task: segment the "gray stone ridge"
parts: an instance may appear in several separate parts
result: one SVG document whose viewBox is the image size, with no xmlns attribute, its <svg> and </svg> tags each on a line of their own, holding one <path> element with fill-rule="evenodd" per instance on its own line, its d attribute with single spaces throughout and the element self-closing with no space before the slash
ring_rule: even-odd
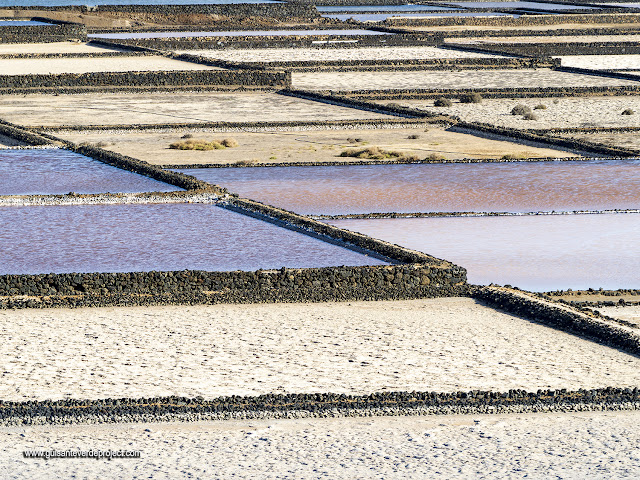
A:
<svg viewBox="0 0 640 480">
<path fill-rule="evenodd" d="M 477 391 L 445 393 L 431 392 L 383 392 L 366 395 L 352 395 L 328 393 L 304 394 L 267 394 L 256 396 L 239 396 L 223 397 L 207 400 L 201 397 L 191 398 L 177 396 L 148 398 L 128 398 L 93 400 L 75 400 L 14 402 L 0 401 L 0 426 L 86 424 L 242 419 L 376 416 L 401 415 L 474 414 L 494 414 L 536 412 L 566 412 L 620 410 L 640 410 L 640 390 L 636 388 L 607 388 L 571 391 L 565 389 L 530 392 L 512 389 L 507 392 Z"/>
</svg>

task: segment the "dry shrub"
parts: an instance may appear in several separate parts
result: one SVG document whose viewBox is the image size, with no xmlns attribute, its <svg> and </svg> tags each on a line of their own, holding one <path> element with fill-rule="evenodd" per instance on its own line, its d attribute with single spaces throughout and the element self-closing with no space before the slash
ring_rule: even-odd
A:
<svg viewBox="0 0 640 480">
<path fill-rule="evenodd" d="M 390 159 L 417 160 L 417 157 L 413 156 L 405 156 L 404 153 L 396 151 L 386 151 L 376 146 L 373 146 L 362 149 L 349 149 L 341 152 L 340 157 L 350 157 L 362 159 L 370 159 L 375 160 Z"/>
<path fill-rule="evenodd" d="M 547 108 L 547 106 L 543 104 L 539 104 L 534 107 L 534 110 L 546 110 Z"/>
<path fill-rule="evenodd" d="M 628 108 L 622 112 L 622 115 L 633 115 L 635 113 L 632 109 Z"/>
<path fill-rule="evenodd" d="M 406 138 L 411 139 L 419 139 L 420 137 L 420 135 L 418 134 L 411 134 Z"/>
<path fill-rule="evenodd" d="M 169 145 L 169 149 L 188 150 L 192 150 L 207 151 L 214 150 L 237 147 L 239 142 L 232 138 L 227 139 L 208 141 L 200 139 L 190 139 L 180 142 L 176 142 Z"/>
<path fill-rule="evenodd" d="M 460 97 L 460 102 L 463 103 L 481 103 L 483 99 L 481 95 L 478 92 L 470 94 L 464 95 Z"/>
<path fill-rule="evenodd" d="M 518 104 L 512 108 L 511 113 L 513 115 L 524 115 L 532 112 L 531 108 L 527 106 L 520 104 Z"/>
<path fill-rule="evenodd" d="M 434 101 L 434 106 L 437 107 L 450 107 L 452 106 L 452 102 L 450 99 L 446 98 L 439 98 Z"/>
<path fill-rule="evenodd" d="M 538 117 L 533 113 L 530 112 L 525 114 L 524 113 L 523 118 L 525 120 L 538 120 Z"/>
</svg>

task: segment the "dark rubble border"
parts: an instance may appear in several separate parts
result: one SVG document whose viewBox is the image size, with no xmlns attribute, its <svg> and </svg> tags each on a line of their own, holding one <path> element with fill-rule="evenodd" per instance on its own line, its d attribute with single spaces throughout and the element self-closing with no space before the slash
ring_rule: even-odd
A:
<svg viewBox="0 0 640 480">
<path fill-rule="evenodd" d="M 240 396 L 220 397 L 210 400 L 175 396 L 165 397 L 88 400 L 29 401 L 23 402 L 0 401 L 0 426 L 87 424 L 245 419 L 270 418 L 339 417 L 364 416 L 475 414 L 636 410 L 640 409 L 640 388 L 605 388 L 569 391 L 565 389 L 531 392 L 515 389 L 503 392 L 473 390 L 466 392 L 443 393 L 435 392 L 389 392 L 360 395 L 325 393 L 299 394 L 265 394 L 257 396 Z"/>
</svg>

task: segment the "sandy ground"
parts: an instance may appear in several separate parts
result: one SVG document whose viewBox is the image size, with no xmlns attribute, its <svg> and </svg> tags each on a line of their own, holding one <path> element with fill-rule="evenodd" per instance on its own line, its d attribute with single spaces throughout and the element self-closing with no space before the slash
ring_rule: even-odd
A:
<svg viewBox="0 0 640 480">
<path fill-rule="evenodd" d="M 474 45 L 485 44 L 493 44 L 530 43 L 534 44 L 541 43 L 606 43 L 629 42 L 636 42 L 640 41 L 640 35 L 576 35 L 568 36 L 564 35 L 552 36 L 530 36 L 486 37 L 454 38 L 445 39 L 445 43 L 468 44 Z"/>
<path fill-rule="evenodd" d="M 620 319 L 628 321 L 633 323 L 640 327 L 640 306 L 635 305 L 633 306 L 600 307 L 594 309 L 599 311 L 603 314 L 611 317 Z M 609 301 L 613 299 L 615 302 L 615 297 L 609 297 Z"/>
<path fill-rule="evenodd" d="M 623 132 L 619 133 L 572 133 L 560 134 L 560 136 L 571 138 L 580 139 L 603 144 L 631 148 L 640 149 L 640 132 Z M 638 126 L 637 116 L 640 112 L 639 110 L 636 110 L 636 122 L 634 126 Z"/>
<path fill-rule="evenodd" d="M 512 128 L 537 129 L 588 127 L 638 127 L 638 115 L 621 115 L 622 111 L 628 108 L 640 113 L 640 97 L 635 96 L 583 97 L 512 99 L 485 99 L 479 104 L 465 104 L 453 99 L 452 107 L 433 107 L 433 100 L 409 100 L 379 101 L 384 104 L 395 103 L 414 108 L 420 108 L 433 112 L 457 116 L 466 121 L 486 123 Z M 511 115 L 512 108 L 518 104 L 530 107 L 538 120 L 526 120 L 520 115 Z M 546 109 L 532 110 L 539 105 L 545 105 Z M 597 141 L 591 134 L 587 139 Z"/>
<path fill-rule="evenodd" d="M 238 305 L 31 310 L 1 311 L 0 320 L 4 326 L 0 336 L 2 367 L 0 397 L 4 400 L 161 396 L 172 395 L 214 397 L 226 395 L 296 392 L 368 393 L 389 390 L 467 391 L 474 389 L 508 390 L 515 387 L 534 391 L 540 388 L 585 388 L 639 385 L 640 377 L 639 360 L 622 352 L 484 307 L 465 297 L 392 302 L 361 302 L 314 304 Z"/>
<path fill-rule="evenodd" d="M 109 53 L 115 51 L 119 51 L 118 49 L 102 47 L 88 43 L 80 42 L 64 41 L 66 42 L 38 43 L 8 43 L 0 44 L 0 55 L 7 54 L 62 54 L 85 53 L 99 54 L 102 53 Z"/>
<path fill-rule="evenodd" d="M 585 75 L 541 69 L 499 69 L 495 70 L 430 71 L 386 72 L 323 72 L 305 73 L 293 72 L 292 79 L 294 88 L 312 90 L 335 90 L 339 91 L 358 90 L 417 89 L 449 89 L 480 88 L 547 87 L 568 86 L 600 86 L 639 85 L 636 81 Z"/>
<path fill-rule="evenodd" d="M 351 479 L 356 478 L 402 479 L 410 478 L 503 479 L 609 479 L 637 478 L 640 473 L 640 457 L 638 453 L 640 412 L 592 412 L 557 414 L 503 415 L 467 415 L 420 417 L 328 418 L 120 425 L 2 428 L 0 432 L 3 450 L 0 456 L 0 475 L 8 479 L 92 478 L 283 478 L 306 479 L 329 478 Z M 49 461 L 23 458 L 23 450 L 86 450 L 91 449 L 140 450 L 140 459 L 58 459 Z"/>
<path fill-rule="evenodd" d="M 640 69 L 640 54 L 630 54 L 628 55 L 579 55 L 559 56 L 553 58 L 560 58 L 562 66 L 602 70 L 611 69 Z"/>
<path fill-rule="evenodd" d="M 424 47 L 393 47 L 371 48 L 299 48 L 277 49 L 189 50 L 177 52 L 204 56 L 219 59 L 240 62 L 277 62 L 290 61 L 375 60 L 410 60 L 464 58 L 496 58 L 496 56 L 476 53 L 442 49 L 435 47 L 428 46 Z"/>
<path fill-rule="evenodd" d="M 51 96 L 47 95 L 7 95 L 0 97 L 0 118 L 19 124 L 56 126 L 65 125 L 98 125 L 221 122 L 242 122 L 288 120 L 329 120 L 390 118 L 386 115 L 269 93 L 212 93 L 180 92 L 169 95 L 165 93 L 127 94 L 96 94 Z"/>
<path fill-rule="evenodd" d="M 424 158 L 435 154 L 449 159 L 462 158 L 499 158 L 506 154 L 521 157 L 567 157 L 575 154 L 558 150 L 532 147 L 511 142 L 486 139 L 482 137 L 448 131 L 441 127 L 423 128 L 406 128 L 335 130 L 324 130 L 256 132 L 222 132 L 189 130 L 154 132 L 129 132 L 125 131 L 89 132 L 66 131 L 53 133 L 57 136 L 78 143 L 100 143 L 104 148 L 155 164 L 233 164 L 239 161 L 257 163 L 303 162 L 323 162 L 357 160 L 349 157 L 339 157 L 340 153 L 348 149 L 361 149 L 371 146 L 377 146 L 385 150 L 398 151 Z M 171 143 L 182 141 L 181 136 L 190 132 L 194 137 L 209 140 L 231 138 L 236 139 L 240 146 L 221 150 L 201 151 L 168 149 Z M 418 135 L 419 139 L 408 139 L 412 135 Z"/>
<path fill-rule="evenodd" d="M 222 70 L 221 68 L 213 67 L 156 56 L 124 56 L 120 57 L 53 58 L 21 59 L 0 59 L 0 71 L 7 75 L 61 74 L 66 73 L 113 72 L 142 71 L 170 71 L 193 70 Z"/>
</svg>

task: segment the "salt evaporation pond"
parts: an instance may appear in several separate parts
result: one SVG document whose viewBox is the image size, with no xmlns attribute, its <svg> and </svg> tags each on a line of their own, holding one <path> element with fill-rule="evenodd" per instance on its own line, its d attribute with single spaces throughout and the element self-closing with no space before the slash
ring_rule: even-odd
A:
<svg viewBox="0 0 640 480">
<path fill-rule="evenodd" d="M 532 291 L 546 291 L 558 289 L 617 288 L 640 288 L 640 256 L 637 252 L 637 246 L 640 242 L 640 214 L 619 214 L 487 217 L 458 217 L 410 219 L 336 220 L 328 223 L 447 259 L 468 269 L 468 282 L 478 284 L 508 284 Z"/>
<path fill-rule="evenodd" d="M 36 206 L 26 207 L 0 207 L 0 274 L 24 274 L 88 272 L 171 271 L 189 269 L 220 271 L 271 269 L 285 267 L 296 268 L 347 265 L 355 266 L 385 264 L 380 260 L 283 228 L 209 204 L 118 204 L 113 205 Z"/>
<path fill-rule="evenodd" d="M 509 16 L 517 19 L 520 16 L 507 13 L 493 12 L 460 12 L 452 11 L 454 12 L 432 13 L 395 13 L 373 14 L 330 14 L 322 15 L 322 17 L 345 21 L 350 19 L 363 22 L 366 21 L 383 21 L 389 18 L 422 18 L 445 17 L 486 17 Z"/>
<path fill-rule="evenodd" d="M 19 150 L 0 150 L 0 195 L 61 194 L 72 192 L 85 194 L 92 193 L 106 193 L 164 192 L 174 191 L 183 189 L 141 175 L 114 167 L 76 153 L 61 149 L 21 149 Z"/>
<path fill-rule="evenodd" d="M 640 160 L 592 161 L 517 162 L 509 163 L 375 165 L 285 167 L 213 168 L 178 170 L 208 182 L 221 185 L 240 195 L 304 214 L 337 214 L 387 212 L 416 212 L 505 211 L 516 212 L 583 209 L 598 210 L 618 208 L 640 208 Z"/>
<path fill-rule="evenodd" d="M 36 26 L 51 25 L 51 24 L 43 22 L 38 21 L 18 20 L 0 20 L 0 26 Z"/>
<path fill-rule="evenodd" d="M 404 5 L 367 5 L 323 6 L 316 6 L 316 9 L 320 12 L 372 12 L 409 12 L 450 10 L 454 10 L 454 8 L 436 5 L 424 5 L 406 4 Z"/>
<path fill-rule="evenodd" d="M 345 36 L 372 35 L 393 35 L 392 33 L 375 31 L 363 29 L 346 29 L 342 30 L 332 29 L 324 30 L 265 30 L 255 31 L 251 30 L 241 31 L 218 31 L 184 32 L 149 32 L 127 33 L 114 33 L 94 34 L 86 35 L 90 38 L 115 39 L 144 39 L 167 38 L 184 38 L 207 37 L 233 37 L 256 36 Z"/>
</svg>

